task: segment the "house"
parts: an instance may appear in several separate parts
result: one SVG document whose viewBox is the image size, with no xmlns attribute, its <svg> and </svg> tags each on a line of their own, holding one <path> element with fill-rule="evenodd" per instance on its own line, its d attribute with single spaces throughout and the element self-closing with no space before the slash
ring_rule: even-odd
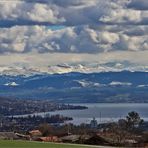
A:
<svg viewBox="0 0 148 148">
<path fill-rule="evenodd" d="M 17 136 L 22 140 L 31 140 L 31 139 L 30 135 L 24 135 L 19 133 L 15 133 L 16 137 Z"/>
<path fill-rule="evenodd" d="M 47 142 L 60 142 L 59 138 L 56 136 L 49 136 L 47 137 L 40 137 L 37 139 L 36 140 L 36 141 Z"/>
<path fill-rule="evenodd" d="M 93 145 L 102 145 L 106 146 L 113 145 L 111 143 L 102 137 L 98 135 L 93 135 L 95 136 L 92 136 L 88 139 L 84 141 L 84 144 Z"/>
<path fill-rule="evenodd" d="M 61 137 L 61 141 L 67 143 L 75 143 L 79 141 L 80 137 L 80 135 L 71 135 L 67 136 Z"/>
<path fill-rule="evenodd" d="M 0 132 L 0 139 L 3 140 L 16 140 L 20 138 L 13 132 Z"/>
<path fill-rule="evenodd" d="M 30 140 L 34 140 L 33 141 L 38 139 L 38 138 L 42 136 L 42 133 L 38 130 L 33 130 L 29 132 Z"/>
<path fill-rule="evenodd" d="M 92 129 L 97 129 L 98 125 L 97 121 L 94 117 L 92 121 L 91 119 L 90 126 Z"/>
<path fill-rule="evenodd" d="M 29 135 L 32 137 L 38 137 L 42 136 L 42 133 L 38 130 L 31 130 L 33 131 L 29 131 Z"/>
<path fill-rule="evenodd" d="M 79 141 L 77 141 L 77 143 L 81 144 L 85 144 L 83 143 L 91 137 L 91 135 L 87 135 L 85 134 L 86 135 L 81 135 L 79 139 Z"/>
</svg>

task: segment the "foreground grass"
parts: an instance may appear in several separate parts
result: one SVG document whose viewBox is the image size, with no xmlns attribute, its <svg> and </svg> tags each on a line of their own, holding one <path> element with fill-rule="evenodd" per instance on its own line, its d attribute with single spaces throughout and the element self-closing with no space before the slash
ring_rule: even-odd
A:
<svg viewBox="0 0 148 148">
<path fill-rule="evenodd" d="M 83 146 L 79 145 L 65 144 L 61 144 L 47 143 L 37 142 L 21 141 L 12 141 L 4 140 L 0 140 L 0 148 L 95 148 L 92 146 Z"/>
</svg>

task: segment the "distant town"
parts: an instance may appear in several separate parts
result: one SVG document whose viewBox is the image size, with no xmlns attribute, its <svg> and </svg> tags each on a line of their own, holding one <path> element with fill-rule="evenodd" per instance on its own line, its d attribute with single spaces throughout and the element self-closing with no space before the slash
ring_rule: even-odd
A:
<svg viewBox="0 0 148 148">
<path fill-rule="evenodd" d="M 17 99 L 5 98 L 1 97 L 0 100 L 0 114 L 4 116 L 10 116 L 19 115 L 32 114 L 37 113 L 54 111 L 59 110 L 64 110 L 83 109 L 87 109 L 87 107 L 83 106 L 76 106 L 67 104 L 59 103 L 55 103 L 48 100 L 39 100 L 21 99 Z"/>
</svg>

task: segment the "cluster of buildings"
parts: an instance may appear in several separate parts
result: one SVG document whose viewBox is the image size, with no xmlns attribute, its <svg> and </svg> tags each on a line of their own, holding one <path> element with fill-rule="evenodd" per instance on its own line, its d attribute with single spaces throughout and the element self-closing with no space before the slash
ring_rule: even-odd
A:
<svg viewBox="0 0 148 148">
<path fill-rule="evenodd" d="M 23 132 L 23 133 L 27 131 L 31 130 L 38 127 L 38 125 L 43 124 L 41 123 L 46 123 L 58 125 L 62 124 L 66 121 L 72 120 L 72 118 L 70 117 L 66 117 L 59 115 L 55 115 L 49 116 L 51 115 L 47 116 L 47 114 L 45 117 L 39 116 L 35 116 L 19 117 L 4 117 L 4 118 L 0 120 L 0 131 L 8 132 L 11 131 L 16 131 Z"/>
<path fill-rule="evenodd" d="M 100 136 L 98 135 L 72 135 L 71 133 L 71 135 L 57 136 L 52 135 L 48 136 L 43 136 L 41 132 L 38 130 L 31 130 L 33 131 L 29 131 L 28 135 L 18 134 L 20 133 L 8 132 L 0 132 L 0 139 L 7 140 L 27 140 L 31 141 L 48 142 L 65 143 L 71 143 L 84 144 L 88 144 L 93 145 L 91 144 L 106 145 L 110 145 L 112 144 Z"/>
<path fill-rule="evenodd" d="M 117 147 L 120 145 L 117 143 L 115 143 L 99 133 L 93 133 L 82 135 L 74 134 L 59 136 L 52 135 L 44 136 L 43 135 L 40 130 L 31 130 L 33 131 L 29 131 L 27 135 L 22 134 L 18 133 L 10 132 L 0 132 L 0 140 L 23 140 L 43 142 L 47 142 L 62 143 L 67 143 L 82 144 L 93 145 L 110 146 Z M 148 146 L 148 140 L 140 140 L 139 138 L 139 141 L 128 139 L 124 142 L 126 142 L 126 147 L 128 144 L 128 147 L 140 147 L 147 148 Z"/>
<path fill-rule="evenodd" d="M 48 100 L 38 100 L 22 99 L 18 99 L 4 98 L 0 98 L 0 111 L 1 115 L 6 116 L 24 115 L 28 114 L 41 113 L 59 110 L 63 110 L 78 109 L 87 109 L 87 107 L 83 106 L 77 106 L 66 104 L 54 103 Z"/>
</svg>

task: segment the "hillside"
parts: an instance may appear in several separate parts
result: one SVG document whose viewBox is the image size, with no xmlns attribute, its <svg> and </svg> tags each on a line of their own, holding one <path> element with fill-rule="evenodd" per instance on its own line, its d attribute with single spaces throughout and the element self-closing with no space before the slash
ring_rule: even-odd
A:
<svg viewBox="0 0 148 148">
<path fill-rule="evenodd" d="M 148 94 L 147 90 L 148 84 L 148 72 L 138 72 L 122 71 L 120 72 L 113 72 L 91 73 L 87 74 L 83 73 L 75 73 L 55 74 L 51 74 L 33 75 L 29 76 L 19 75 L 18 76 L 2 75 L 0 77 L 0 96 L 9 96 L 17 98 L 34 99 L 48 99 L 52 101 L 60 102 L 65 103 L 83 103 L 109 102 L 113 102 L 111 103 L 118 102 L 148 102 Z"/>
<path fill-rule="evenodd" d="M 0 141 L 0 147 L 3 148 L 95 148 L 95 146 L 83 146 L 79 145 L 67 144 L 62 144 L 46 143 L 34 142 L 18 141 L 8 141 L 4 140 L 6 141 Z M 100 147 L 98 146 L 98 148 L 104 148 L 100 146 Z"/>
</svg>

